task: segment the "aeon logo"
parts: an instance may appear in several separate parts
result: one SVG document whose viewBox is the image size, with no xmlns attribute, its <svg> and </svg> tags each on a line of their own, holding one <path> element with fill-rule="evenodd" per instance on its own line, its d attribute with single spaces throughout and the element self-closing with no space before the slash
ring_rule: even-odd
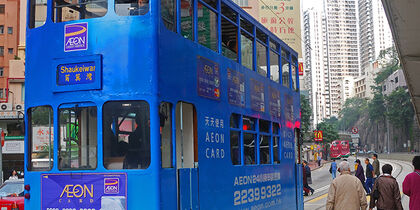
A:
<svg viewBox="0 0 420 210">
<path fill-rule="evenodd" d="M 119 192 L 119 178 L 105 178 L 104 181 L 104 193 L 107 194 L 118 194 Z"/>
<path fill-rule="evenodd" d="M 64 51 L 66 52 L 70 51 L 85 50 L 87 49 L 87 36 L 88 28 L 87 23 L 79 23 L 75 24 L 71 24 L 65 25 L 65 35 L 64 33 L 65 38 L 64 41 L 65 47 Z"/>
</svg>

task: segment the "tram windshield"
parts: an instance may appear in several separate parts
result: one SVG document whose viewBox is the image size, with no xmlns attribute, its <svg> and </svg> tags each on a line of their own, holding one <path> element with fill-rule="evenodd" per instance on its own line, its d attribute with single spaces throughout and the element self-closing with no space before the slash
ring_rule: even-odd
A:
<svg viewBox="0 0 420 210">
<path fill-rule="evenodd" d="M 75 20 L 86 19 L 104 16 L 107 12 L 107 7 L 108 5 L 107 0 L 54 0 L 54 16 L 53 18 L 54 22 L 63 22 Z"/>
</svg>

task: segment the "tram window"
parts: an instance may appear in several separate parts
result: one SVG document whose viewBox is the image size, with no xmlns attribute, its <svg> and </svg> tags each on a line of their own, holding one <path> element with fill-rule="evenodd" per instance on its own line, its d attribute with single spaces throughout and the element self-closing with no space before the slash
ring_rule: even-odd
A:
<svg viewBox="0 0 420 210">
<path fill-rule="evenodd" d="M 104 104 L 103 109 L 103 145 L 104 167 L 108 169 L 144 169 L 149 167 L 151 159 L 150 148 L 150 123 L 149 106 L 147 102 L 143 101 L 112 101 Z"/>
<path fill-rule="evenodd" d="M 82 107 L 75 106 L 70 108 L 59 108 L 59 125 L 60 129 L 59 142 L 59 169 L 62 170 L 87 169 L 95 169 L 97 165 L 97 110 L 96 106 Z"/>
<path fill-rule="evenodd" d="M 279 46 L 274 40 L 270 39 L 269 45 L 270 43 L 270 48 L 276 52 L 280 51 L 279 50 Z"/>
<path fill-rule="evenodd" d="M 232 114 L 230 118 L 230 128 L 239 128 L 240 119 L 240 115 L 236 114 Z"/>
<path fill-rule="evenodd" d="M 149 12 L 149 0 L 115 0 L 115 11 L 117 15 L 124 16 L 132 16 L 143 15 Z"/>
<path fill-rule="evenodd" d="M 249 117 L 243 116 L 243 130 L 250 130 L 255 131 L 256 125 L 256 120 L 255 118 L 251 118 Z"/>
<path fill-rule="evenodd" d="M 230 140 L 231 156 L 232 164 L 235 165 L 241 165 L 241 153 L 240 136 L 240 132 L 238 131 L 230 131 Z"/>
<path fill-rule="evenodd" d="M 54 9 L 53 7 L 54 14 L 53 18 L 54 22 L 63 22 L 75 20 L 95 18 L 104 16 L 107 12 L 107 8 L 108 2 L 107 0 L 83 1 L 79 0 L 54 0 Z"/>
<path fill-rule="evenodd" d="M 54 138 L 53 134 L 54 130 L 53 109 L 49 106 L 40 106 L 28 109 L 29 131 L 28 135 L 29 143 L 28 148 L 30 148 L 29 161 L 28 170 L 35 171 L 50 170 L 53 165 L 53 156 Z"/>
<path fill-rule="evenodd" d="M 278 123 L 273 123 L 272 126 L 272 130 L 273 132 L 271 133 L 275 134 L 279 134 L 279 132 L 280 128 Z"/>
<path fill-rule="evenodd" d="M 256 31 L 256 35 L 258 39 L 264 43 L 268 42 L 267 41 L 267 35 L 260 30 L 258 28 Z"/>
<path fill-rule="evenodd" d="M 176 12 L 175 14 L 176 8 L 176 0 L 161 0 L 161 16 L 164 24 L 167 28 L 168 29 L 175 32 L 176 30 Z"/>
<path fill-rule="evenodd" d="M 253 134 L 249 133 L 244 133 L 243 137 L 244 145 L 244 157 L 245 165 L 247 165 L 256 164 L 256 149 L 255 144 L 257 141 L 257 136 Z"/>
<path fill-rule="evenodd" d="M 249 22 L 246 20 L 242 18 L 241 17 L 240 22 L 241 28 L 247 31 L 248 33 L 253 34 L 254 34 L 253 31 L 253 25 Z"/>
<path fill-rule="evenodd" d="M 282 63 L 282 84 L 287 87 L 289 87 L 290 80 L 289 75 L 289 68 L 288 55 L 289 54 L 284 51 L 283 50 L 281 55 Z"/>
<path fill-rule="evenodd" d="M 253 70 L 253 38 L 244 32 L 241 32 L 241 61 L 242 65 L 252 70 Z"/>
<path fill-rule="evenodd" d="M 181 0 L 181 25 L 181 34 L 184 38 L 192 40 L 194 39 L 193 34 L 193 4 L 192 0 Z"/>
<path fill-rule="evenodd" d="M 265 133 L 270 133 L 270 122 L 265 120 L 259 120 L 259 131 Z"/>
<path fill-rule="evenodd" d="M 210 9 L 203 5 L 202 3 L 198 3 L 198 23 L 197 23 L 199 27 L 197 31 L 198 35 L 198 42 L 202 45 L 216 52 L 218 52 L 218 34 L 217 29 L 218 27 L 217 14 Z"/>
<path fill-rule="evenodd" d="M 30 14 L 29 27 L 32 28 L 36 28 L 41 26 L 45 24 L 46 20 L 47 12 L 47 0 L 31 0 L 30 3 Z"/>
<path fill-rule="evenodd" d="M 222 54 L 227 57 L 235 61 L 237 60 L 237 27 L 225 18 L 222 18 L 221 26 L 222 34 Z"/>
<path fill-rule="evenodd" d="M 162 102 L 160 105 L 159 110 L 160 127 L 161 147 L 161 160 L 162 168 L 171 168 L 173 167 L 172 160 L 172 104 L 166 102 Z"/>
<path fill-rule="evenodd" d="M 217 9 L 217 0 L 201 0 L 210 6 L 215 9 Z"/>
<path fill-rule="evenodd" d="M 297 72 L 295 71 L 297 70 L 296 66 L 297 60 L 295 57 L 292 57 L 291 73 L 292 75 L 292 86 L 293 90 L 297 90 L 297 80 L 296 82 L 297 78 L 296 79 L 297 75 L 296 77 L 297 73 L 296 75 Z"/>
<path fill-rule="evenodd" d="M 270 136 L 266 135 L 260 135 L 260 164 L 269 164 L 271 163 L 270 148 Z"/>
<path fill-rule="evenodd" d="M 279 141 L 280 137 L 278 136 L 273 136 L 273 157 L 274 163 L 280 163 L 279 146 Z"/>
<path fill-rule="evenodd" d="M 267 48 L 262 44 L 258 41 L 257 42 L 257 70 L 259 74 L 265 77 L 267 77 Z"/>
<path fill-rule="evenodd" d="M 237 19 L 237 15 L 235 11 L 233 11 L 230 7 L 229 8 L 226 4 L 222 3 L 221 8 L 222 13 L 224 16 L 228 18 L 232 21 L 236 23 Z"/>
<path fill-rule="evenodd" d="M 275 82 L 278 83 L 279 83 L 279 55 L 276 53 L 270 50 L 270 79 Z"/>
</svg>

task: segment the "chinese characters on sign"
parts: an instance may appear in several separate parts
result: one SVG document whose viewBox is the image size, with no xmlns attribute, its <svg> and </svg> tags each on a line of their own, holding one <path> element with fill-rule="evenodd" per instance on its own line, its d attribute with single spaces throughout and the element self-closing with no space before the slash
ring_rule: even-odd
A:
<svg viewBox="0 0 420 210">
<path fill-rule="evenodd" d="M 250 94 L 251 96 L 251 109 L 255 110 L 256 111 L 265 112 L 264 89 L 264 84 L 254 79 L 250 79 L 251 87 L 250 86 L 251 90 Z"/>
<path fill-rule="evenodd" d="M 239 72 L 228 68 L 227 70 L 228 76 L 228 100 L 230 104 L 236 105 L 242 107 L 246 106 L 245 105 L 245 85 L 244 74 L 243 74 Z"/>
<path fill-rule="evenodd" d="M 220 100 L 220 73 L 219 64 L 199 56 L 198 55 L 197 64 L 197 71 L 198 79 L 197 83 L 198 95 L 208 98 L 216 100 Z"/>
<path fill-rule="evenodd" d="M 96 69 L 95 62 L 82 62 L 84 63 L 66 64 L 58 65 L 57 68 L 57 85 L 68 85 L 85 84 L 94 83 L 95 81 L 95 77 Z"/>
<path fill-rule="evenodd" d="M 270 86 L 269 85 L 270 98 L 269 96 L 270 115 L 279 119 L 280 119 L 281 113 L 281 104 L 280 95 L 280 91 Z"/>
</svg>

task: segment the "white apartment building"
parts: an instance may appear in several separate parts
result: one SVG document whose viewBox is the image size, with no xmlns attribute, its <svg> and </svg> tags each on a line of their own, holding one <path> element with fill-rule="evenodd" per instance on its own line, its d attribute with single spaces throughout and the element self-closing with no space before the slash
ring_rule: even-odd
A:
<svg viewBox="0 0 420 210">
<path fill-rule="evenodd" d="M 393 40 L 389 25 L 382 5 L 381 0 L 358 0 L 359 8 L 360 47 L 360 60 L 361 70 L 362 76 L 370 68 L 369 64 L 376 60 L 379 55 L 381 50 L 386 49 L 393 46 Z"/>
<path fill-rule="evenodd" d="M 303 13 L 303 23 L 304 27 L 303 34 L 304 45 L 303 45 L 305 65 L 305 83 L 307 84 L 309 91 L 309 97 L 313 112 L 312 114 L 313 124 L 314 127 L 325 118 L 329 118 L 331 114 L 328 90 L 328 77 L 326 53 L 325 20 L 322 9 L 310 8 Z"/>
<path fill-rule="evenodd" d="M 340 86 L 340 91 L 341 95 L 339 97 L 341 101 L 341 104 L 344 105 L 345 101 L 349 98 L 354 97 L 354 77 L 350 76 L 346 76 L 342 78 Z"/>
<path fill-rule="evenodd" d="M 374 91 L 371 87 L 376 85 L 374 81 L 375 78 L 379 70 L 378 62 L 373 62 L 375 63 L 369 63 L 368 67 L 367 67 L 364 75 L 362 75 L 354 80 L 354 95 L 355 97 L 371 99 L 374 97 Z"/>
</svg>

